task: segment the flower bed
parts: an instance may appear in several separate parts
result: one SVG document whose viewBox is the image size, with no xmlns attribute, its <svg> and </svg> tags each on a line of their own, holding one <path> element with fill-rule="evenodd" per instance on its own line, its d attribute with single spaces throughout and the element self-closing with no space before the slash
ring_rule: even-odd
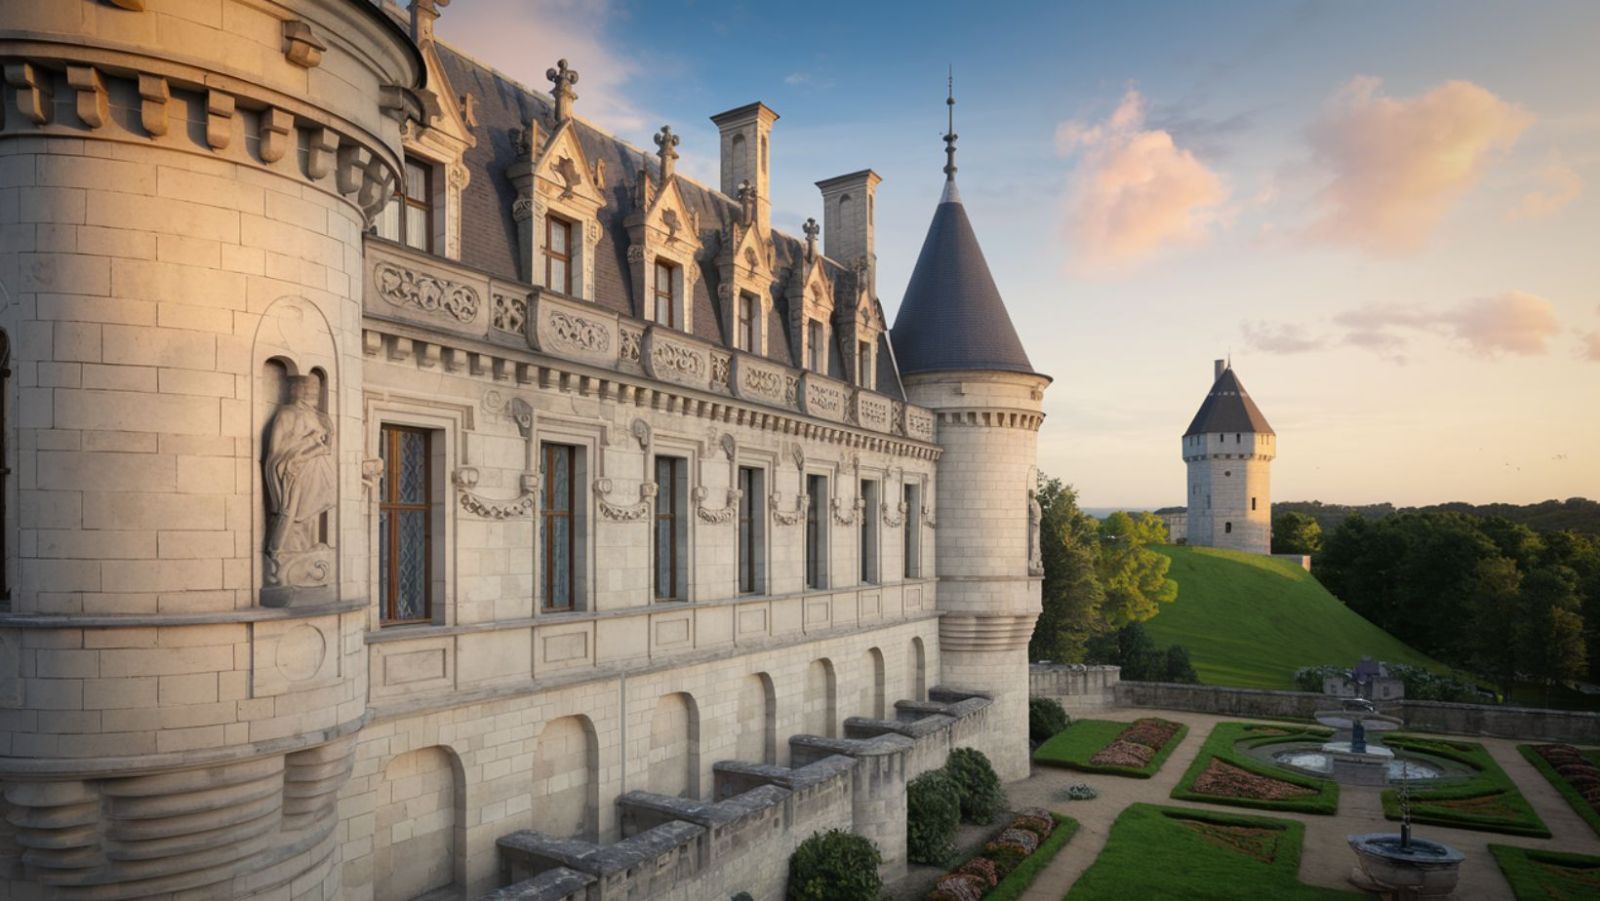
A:
<svg viewBox="0 0 1600 901">
<path fill-rule="evenodd" d="M 1491 844 L 1487 845 L 1519 901 L 1565 901 L 1571 899 L 1600 896 L 1600 857 L 1534 849 Z"/>
<path fill-rule="evenodd" d="M 1580 749 L 1566 744 L 1545 744 L 1541 745 L 1519 745 L 1519 751 L 1557 790 L 1596 833 L 1600 835 L 1600 749 Z"/>
<path fill-rule="evenodd" d="M 1511 780 L 1481 744 L 1400 735 L 1385 737 L 1384 743 L 1392 748 L 1441 757 L 1464 764 L 1475 771 L 1468 780 L 1433 789 L 1411 788 L 1411 818 L 1414 822 L 1491 832 L 1547 838 L 1552 834 Z M 1385 816 L 1392 820 L 1400 819 L 1399 792 L 1388 788 L 1382 795 Z"/>
<path fill-rule="evenodd" d="M 1037 875 L 1063 847 L 1078 828 L 1077 821 L 1037 808 L 1021 810 L 980 852 L 941 878 L 927 898 L 932 901 L 1010 901 L 1021 896 Z"/>
<path fill-rule="evenodd" d="M 1262 809 L 1331 815 L 1336 812 L 1339 788 L 1332 780 L 1291 772 L 1263 763 L 1248 756 L 1244 750 L 1277 743 L 1326 740 L 1331 731 L 1306 727 L 1244 723 L 1219 723 L 1213 729 L 1193 762 L 1171 794 L 1174 799 Z"/>
<path fill-rule="evenodd" d="M 1187 734 L 1187 725 L 1155 718 L 1144 718 L 1131 723 L 1096 720 L 1078 720 L 1041 746 L 1033 757 L 1037 763 L 1088 772 L 1148 778 L 1157 772 Z"/>
</svg>

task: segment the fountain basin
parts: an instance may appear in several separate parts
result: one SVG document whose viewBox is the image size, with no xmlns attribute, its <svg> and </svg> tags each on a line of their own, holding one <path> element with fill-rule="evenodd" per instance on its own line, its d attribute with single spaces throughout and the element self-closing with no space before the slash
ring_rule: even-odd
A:
<svg viewBox="0 0 1600 901">
<path fill-rule="evenodd" d="M 1381 745 L 1369 743 L 1365 755 L 1354 754 L 1345 742 L 1312 743 L 1308 742 L 1291 742 L 1262 746 L 1248 751 L 1249 755 L 1265 762 L 1306 774 L 1332 778 L 1341 782 L 1382 786 L 1402 783 L 1437 782 L 1455 780 L 1470 775 L 1467 770 L 1446 760 L 1403 752 L 1397 755 L 1393 750 Z"/>
<path fill-rule="evenodd" d="M 1359 872 L 1377 891 L 1398 893 L 1405 897 L 1447 896 L 1456 887 L 1464 854 L 1448 845 L 1414 837 L 1404 846 L 1401 835 L 1396 833 L 1375 833 L 1348 836 L 1347 840 L 1358 859 Z"/>
</svg>

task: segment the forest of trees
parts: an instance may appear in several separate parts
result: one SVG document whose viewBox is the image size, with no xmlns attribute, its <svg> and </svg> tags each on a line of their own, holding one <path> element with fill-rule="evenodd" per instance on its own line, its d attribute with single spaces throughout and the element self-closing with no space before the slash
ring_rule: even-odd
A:
<svg viewBox="0 0 1600 901">
<path fill-rule="evenodd" d="M 1395 514 L 1453 512 L 1481 518 L 1498 517 L 1540 531 L 1577 531 L 1587 535 L 1600 537 L 1600 502 L 1580 497 L 1563 500 L 1548 500 L 1531 504 L 1497 504 L 1477 505 L 1455 502 L 1417 507 L 1397 507 L 1388 503 L 1361 505 L 1330 504 L 1317 501 L 1275 501 L 1272 506 L 1275 517 L 1284 513 L 1298 513 L 1307 515 L 1316 521 L 1323 532 L 1332 532 L 1351 514 L 1358 513 L 1371 521 Z"/>
<path fill-rule="evenodd" d="M 1600 537 L 1574 530 L 1540 532 L 1503 517 L 1437 510 L 1395 513 L 1376 518 L 1353 513 L 1321 536 L 1322 551 L 1314 557 L 1313 574 L 1349 607 L 1417 649 L 1490 680 L 1506 691 L 1516 682 L 1534 682 L 1547 686 L 1573 679 L 1600 680 Z"/>
</svg>

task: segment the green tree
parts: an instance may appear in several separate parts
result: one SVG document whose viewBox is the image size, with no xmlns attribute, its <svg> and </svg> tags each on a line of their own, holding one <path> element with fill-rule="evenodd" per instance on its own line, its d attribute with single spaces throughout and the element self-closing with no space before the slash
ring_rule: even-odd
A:
<svg viewBox="0 0 1600 901">
<path fill-rule="evenodd" d="M 1097 571 L 1104 596 L 1100 612 L 1108 629 L 1120 629 L 1130 623 L 1147 621 L 1158 613 L 1160 605 L 1176 600 L 1179 590 L 1176 581 L 1167 578 L 1171 559 L 1150 549 L 1147 545 L 1165 542 L 1166 529 L 1157 517 L 1147 512 L 1134 516 L 1118 511 L 1100 523 L 1100 545 Z"/>
<path fill-rule="evenodd" d="M 1315 518 L 1305 513 L 1291 511 L 1279 514 L 1273 518 L 1271 547 L 1272 553 L 1291 554 L 1316 554 L 1322 550 L 1322 528 Z"/>
<path fill-rule="evenodd" d="M 1548 696 L 1549 689 L 1558 682 L 1580 677 L 1586 672 L 1586 658 L 1577 574 L 1571 567 L 1553 565 L 1535 569 L 1524 578 L 1521 595 L 1522 625 L 1516 635 L 1521 669 L 1526 676 L 1544 685 Z"/>
<path fill-rule="evenodd" d="M 1475 569 L 1472 589 L 1467 599 L 1473 624 L 1473 645 L 1468 654 L 1467 663 L 1481 674 L 1494 680 L 1503 695 L 1508 694 L 1517 677 L 1519 650 L 1518 643 L 1510 639 L 1518 630 L 1521 613 L 1521 578 L 1514 561 L 1507 557 L 1495 556 L 1479 561 Z"/>
<path fill-rule="evenodd" d="M 1042 513 L 1040 530 L 1041 552 L 1044 568 L 1042 610 L 1029 645 L 1030 659 L 1074 663 L 1083 661 L 1085 641 L 1106 629 L 1101 614 L 1103 594 L 1096 572 L 1098 548 L 1098 523 L 1078 508 L 1075 490 L 1056 479 L 1040 475 L 1036 495 Z"/>
</svg>

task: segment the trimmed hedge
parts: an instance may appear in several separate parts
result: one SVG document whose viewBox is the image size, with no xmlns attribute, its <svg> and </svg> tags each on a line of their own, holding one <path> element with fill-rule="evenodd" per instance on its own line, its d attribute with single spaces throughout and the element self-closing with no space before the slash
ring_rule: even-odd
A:
<svg viewBox="0 0 1600 901">
<path fill-rule="evenodd" d="M 1552 834 L 1511 780 L 1481 744 L 1449 741 L 1410 735 L 1391 735 L 1384 738 L 1384 744 L 1398 750 L 1408 750 L 1450 759 L 1472 768 L 1477 773 L 1466 781 L 1434 789 L 1420 789 L 1414 786 L 1410 789 L 1411 817 L 1414 822 L 1514 835 L 1549 838 Z M 1467 801 L 1495 798 L 1511 814 L 1503 818 L 1451 807 L 1436 802 Z M 1393 821 L 1401 818 L 1398 789 L 1386 789 L 1381 795 L 1385 816 Z"/>
<path fill-rule="evenodd" d="M 1583 818 L 1596 833 L 1600 835 L 1600 814 L 1565 778 L 1555 771 L 1554 767 L 1535 750 L 1535 745 L 1518 745 L 1519 753 L 1537 769 L 1565 799 L 1578 815 Z M 1600 750 L 1592 749 L 1579 749 L 1582 756 L 1591 761 L 1600 764 Z"/>
<path fill-rule="evenodd" d="M 1188 735 L 1188 726 L 1180 723 L 1176 732 L 1144 767 L 1132 767 L 1090 763 L 1095 754 L 1114 741 L 1133 724 L 1124 722 L 1097 720 L 1078 720 L 1038 748 L 1033 758 L 1036 763 L 1086 772 L 1128 776 L 1136 778 L 1149 778 L 1159 771 L 1166 760 Z"/>
<path fill-rule="evenodd" d="M 976 749 L 958 748 L 950 752 L 944 770 L 957 790 L 962 820 L 976 824 L 989 824 L 1007 804 L 1006 795 L 986 755 Z"/>
<path fill-rule="evenodd" d="M 1257 809 L 1331 815 L 1337 811 L 1339 788 L 1334 781 L 1292 772 L 1265 764 L 1241 752 L 1235 746 L 1243 741 L 1251 748 L 1293 741 L 1327 740 L 1332 734 L 1331 730 L 1255 723 L 1226 722 L 1215 726 L 1192 763 L 1170 795 L 1174 799 L 1236 806 Z M 1317 791 L 1315 796 L 1276 800 L 1206 794 L 1193 791 L 1192 786 L 1214 758 L 1256 775 L 1268 777 Z"/>
<path fill-rule="evenodd" d="M 800 844 L 790 859 L 787 901 L 877 901 L 882 888 L 878 868 L 882 861 L 880 852 L 869 839 L 844 830 L 834 829 L 824 833 L 813 833 Z"/>
<path fill-rule="evenodd" d="M 1495 844 L 1487 845 L 1519 901 L 1554 901 L 1593 896 L 1600 873 L 1600 857 Z M 1577 874 L 1588 870 L 1596 875 L 1586 879 Z"/>
<path fill-rule="evenodd" d="M 958 790 L 942 769 L 924 773 L 911 781 L 907 787 L 907 858 L 914 863 L 941 865 L 953 854 L 953 840 L 960 822 L 961 811 Z"/>
<path fill-rule="evenodd" d="M 1029 724 L 1030 740 L 1041 743 L 1046 742 L 1069 726 L 1071 721 L 1061 704 L 1053 698 L 1034 697 L 1029 700 Z"/>
</svg>

